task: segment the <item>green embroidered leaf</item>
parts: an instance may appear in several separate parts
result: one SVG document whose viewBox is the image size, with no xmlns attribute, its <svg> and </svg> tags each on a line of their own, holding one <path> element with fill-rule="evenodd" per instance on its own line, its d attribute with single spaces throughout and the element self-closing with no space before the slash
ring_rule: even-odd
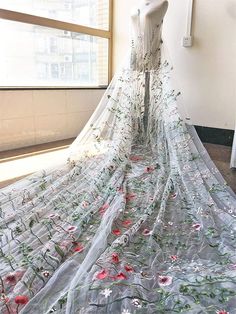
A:
<svg viewBox="0 0 236 314">
<path fill-rule="evenodd" d="M 208 245 L 213 248 L 220 246 L 218 245 L 220 244 L 214 244 L 216 245 L 210 244 Z"/>
<path fill-rule="evenodd" d="M 55 249 L 58 254 L 63 258 L 64 257 L 64 253 L 61 248 L 57 245 L 55 245 Z"/>
<path fill-rule="evenodd" d="M 35 221 L 36 220 L 32 219 L 29 224 L 29 226 L 30 230 L 33 226 L 35 222 Z"/>
</svg>

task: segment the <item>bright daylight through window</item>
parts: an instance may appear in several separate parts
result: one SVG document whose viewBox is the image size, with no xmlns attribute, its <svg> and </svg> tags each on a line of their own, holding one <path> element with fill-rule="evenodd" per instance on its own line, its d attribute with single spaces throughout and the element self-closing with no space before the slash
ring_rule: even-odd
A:
<svg viewBox="0 0 236 314">
<path fill-rule="evenodd" d="M 107 86 L 109 79 L 110 66 L 111 32 L 110 28 L 111 20 L 111 0 L 0 0 L 0 34 L 1 38 L 0 57 L 1 62 L 0 81 L 0 87 L 48 87 Z M 31 16 L 36 16 L 36 23 Z"/>
</svg>

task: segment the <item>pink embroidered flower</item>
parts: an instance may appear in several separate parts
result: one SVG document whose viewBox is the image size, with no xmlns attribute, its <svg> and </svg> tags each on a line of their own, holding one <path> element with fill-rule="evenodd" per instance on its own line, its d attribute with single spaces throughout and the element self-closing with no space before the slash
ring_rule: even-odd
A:
<svg viewBox="0 0 236 314">
<path fill-rule="evenodd" d="M 120 280 L 127 280 L 127 276 L 123 273 L 121 272 L 115 276 L 115 279 Z"/>
<path fill-rule="evenodd" d="M 99 208 L 99 212 L 102 216 L 104 214 L 109 207 L 109 205 L 105 203 L 102 207 Z"/>
<path fill-rule="evenodd" d="M 128 201 L 132 201 L 136 196 L 136 194 L 132 193 L 128 193 L 126 196 L 126 200 Z"/>
<path fill-rule="evenodd" d="M 148 166 L 150 167 L 146 167 L 145 172 L 146 173 L 151 173 L 156 169 L 154 167 Z"/>
<path fill-rule="evenodd" d="M 29 299 L 27 296 L 23 295 L 20 295 L 16 296 L 14 300 L 16 304 L 19 304 L 24 305 L 28 303 Z"/>
<path fill-rule="evenodd" d="M 9 273 L 8 276 L 7 274 L 5 278 L 6 282 L 7 283 L 13 285 L 15 285 L 17 280 L 15 273 Z"/>
<path fill-rule="evenodd" d="M 47 217 L 51 219 L 56 218 L 60 218 L 59 214 L 51 214 Z"/>
<path fill-rule="evenodd" d="M 231 264 L 230 267 L 231 269 L 236 270 L 236 264 Z"/>
<path fill-rule="evenodd" d="M 128 272 L 133 272 L 134 271 L 133 267 L 129 265 L 125 265 L 124 267 L 127 273 Z"/>
<path fill-rule="evenodd" d="M 87 201 L 83 201 L 82 204 L 83 207 L 86 208 L 90 205 L 89 204 Z"/>
<path fill-rule="evenodd" d="M 119 257 L 117 253 L 113 253 L 112 256 L 112 262 L 118 264 L 120 262 Z"/>
<path fill-rule="evenodd" d="M 69 233 L 73 233 L 77 228 L 76 226 L 69 226 L 67 229 L 67 230 Z"/>
<path fill-rule="evenodd" d="M 170 257 L 172 261 L 176 261 L 178 258 L 178 256 L 177 255 L 174 255 L 170 256 Z"/>
<path fill-rule="evenodd" d="M 81 245 L 77 245 L 74 249 L 74 253 L 75 252 L 81 253 L 84 249 L 85 248 Z"/>
<path fill-rule="evenodd" d="M 122 224 L 124 227 L 127 227 L 131 225 L 132 223 L 132 221 L 128 219 L 128 220 L 123 221 Z"/>
<path fill-rule="evenodd" d="M 177 193 L 173 193 L 172 195 L 171 193 L 171 198 L 173 199 L 177 199 L 176 198 L 178 194 Z"/>
<path fill-rule="evenodd" d="M 114 229 L 113 228 L 112 233 L 117 236 L 121 235 L 121 231 L 118 229 Z"/>
<path fill-rule="evenodd" d="M 159 276 L 158 278 L 158 282 L 160 286 L 167 286 L 172 284 L 172 277 L 168 276 Z"/>
<path fill-rule="evenodd" d="M 197 231 L 199 231 L 201 229 L 201 225 L 197 223 L 198 224 L 193 224 L 192 227 Z"/>
<path fill-rule="evenodd" d="M 102 280 L 108 277 L 108 271 L 104 269 L 103 270 L 98 273 L 97 272 L 96 278 L 100 280 Z"/>
<path fill-rule="evenodd" d="M 185 169 L 186 171 L 191 169 L 192 168 L 188 165 L 186 163 L 183 167 L 184 171 Z"/>
<path fill-rule="evenodd" d="M 4 279 L 8 285 L 9 284 L 14 285 L 21 279 L 25 272 L 24 270 L 17 270 L 19 271 L 12 272 L 8 274 L 4 277 Z"/>
<path fill-rule="evenodd" d="M 151 233 L 153 232 L 148 229 L 144 229 L 142 232 L 143 235 L 146 236 L 153 234 Z"/>
<path fill-rule="evenodd" d="M 220 310 L 215 313 L 217 314 L 230 314 L 230 313 L 224 310 Z"/>
<path fill-rule="evenodd" d="M 140 161 L 143 159 L 139 156 L 136 156 L 134 155 L 130 157 L 130 160 L 134 162 Z"/>
</svg>

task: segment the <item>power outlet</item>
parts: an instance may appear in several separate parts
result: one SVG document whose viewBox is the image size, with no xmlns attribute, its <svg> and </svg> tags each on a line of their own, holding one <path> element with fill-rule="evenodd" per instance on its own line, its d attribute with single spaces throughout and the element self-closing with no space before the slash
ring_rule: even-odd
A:
<svg viewBox="0 0 236 314">
<path fill-rule="evenodd" d="M 192 47 L 193 43 L 193 41 L 192 36 L 184 36 L 183 39 L 183 47 Z"/>
</svg>

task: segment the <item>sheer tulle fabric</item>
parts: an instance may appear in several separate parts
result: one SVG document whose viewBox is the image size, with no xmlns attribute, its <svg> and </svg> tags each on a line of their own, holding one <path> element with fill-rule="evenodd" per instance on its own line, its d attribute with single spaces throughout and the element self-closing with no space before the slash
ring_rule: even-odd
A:
<svg viewBox="0 0 236 314">
<path fill-rule="evenodd" d="M 103 313 L 216 313 L 222 310 L 233 314 L 236 307 L 235 254 L 236 218 L 236 198 L 211 160 L 192 126 L 179 114 L 178 105 L 179 93 L 172 88 L 172 68 L 168 61 L 159 34 L 156 44 L 158 59 L 141 55 L 142 39 L 141 31 L 133 43 L 128 60 L 114 78 L 93 115 L 82 132 L 70 147 L 65 164 L 33 175 L 0 191 L 1 213 L 1 309 L 2 313 Z M 147 69 L 143 68 L 144 61 L 149 65 Z M 16 296 L 26 297 L 19 301 Z"/>
</svg>

